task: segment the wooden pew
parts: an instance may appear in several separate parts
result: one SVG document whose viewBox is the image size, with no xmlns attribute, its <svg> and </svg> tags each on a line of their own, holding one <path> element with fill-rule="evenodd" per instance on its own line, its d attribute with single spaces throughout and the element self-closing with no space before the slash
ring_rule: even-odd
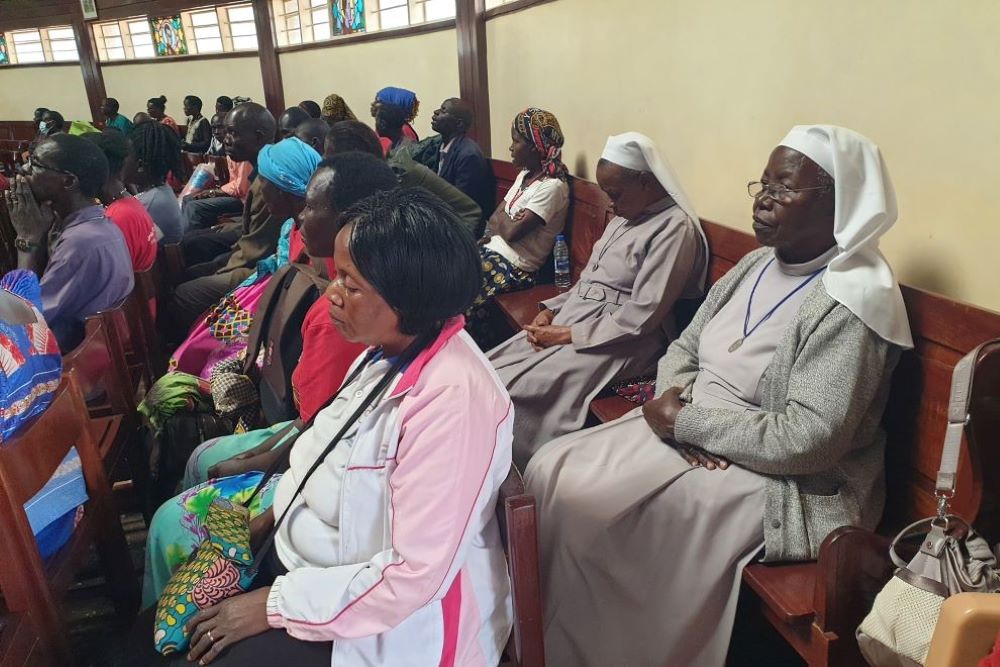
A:
<svg viewBox="0 0 1000 667">
<path fill-rule="evenodd" d="M 883 423 L 887 434 L 886 462 L 887 502 L 882 522 L 876 534 L 846 526 L 835 531 L 823 543 L 818 561 L 786 564 L 753 564 L 744 570 L 745 595 L 751 596 L 755 607 L 809 665 L 863 665 L 854 637 L 855 629 L 893 570 L 886 553 L 888 538 L 910 521 L 933 515 L 936 508 L 933 490 L 946 422 L 951 373 L 958 360 L 982 341 L 1000 337 L 1000 314 L 904 285 L 902 289 L 916 348 L 904 354 L 896 371 Z M 1000 539 L 1000 449 L 992 445 L 1000 438 L 1000 345 L 993 345 L 979 358 L 972 408 L 973 417 L 961 460 L 954 511 L 972 521 L 992 542 Z M 758 245 L 752 235 L 704 220 L 702 224 L 710 245 L 709 280 L 713 283 Z M 592 192 L 573 179 L 573 207 L 578 206 L 577 193 L 582 192 L 584 216 L 571 211 L 571 258 L 575 281 L 591 252 L 579 243 L 581 225 L 588 225 L 587 238 L 598 239 L 608 217 L 590 209 L 596 205 Z M 496 299 L 510 323 L 518 328 L 535 316 L 538 301 L 556 293 L 553 286 L 546 285 Z M 590 409 L 599 423 L 617 419 L 636 406 L 617 396 L 596 399 Z M 515 174 L 509 163 L 492 161 L 500 192 L 509 188 Z"/>
<path fill-rule="evenodd" d="M 138 605 L 138 588 L 123 531 L 112 501 L 108 480 L 95 443 L 88 428 L 87 409 L 82 395 L 70 372 L 65 376 L 48 409 L 0 448 L 0 532 L 4 537 L 4 562 L 0 572 L 0 585 L 8 616 L 16 622 L 15 634 L 31 626 L 37 636 L 36 649 L 44 653 L 44 664 L 71 665 L 75 663 L 69 644 L 69 636 L 59 610 L 59 601 L 65 594 L 91 546 L 97 547 L 107 585 L 123 628 L 130 624 Z M 46 483 L 72 447 L 76 447 L 81 461 L 89 499 L 84 505 L 83 516 L 68 543 L 47 561 L 41 559 L 23 507 Z M 23 636 L 19 640 L 22 652 L 25 642 Z M 30 621 L 30 626 L 22 626 L 23 621 Z"/>
<path fill-rule="evenodd" d="M 501 536 L 507 557 L 513 600 L 513 627 L 500 667 L 544 667 L 544 653 L 542 619 L 542 604 L 537 545 L 537 523 L 534 497 L 525 493 L 522 477 L 516 466 L 512 465 L 508 476 L 501 486 L 496 511 L 501 530 Z"/>
</svg>

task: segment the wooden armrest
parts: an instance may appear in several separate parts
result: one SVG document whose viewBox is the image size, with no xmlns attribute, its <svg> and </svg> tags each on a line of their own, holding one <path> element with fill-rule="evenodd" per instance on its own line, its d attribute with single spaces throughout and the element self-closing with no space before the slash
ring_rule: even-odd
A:
<svg viewBox="0 0 1000 667">
<path fill-rule="evenodd" d="M 618 419 L 638 406 L 618 395 L 614 395 L 603 398 L 599 398 L 592 401 L 590 405 L 590 412 L 602 423 L 606 423 Z"/>
<path fill-rule="evenodd" d="M 816 611 L 816 625 L 823 630 L 835 633 L 841 638 L 851 641 L 857 627 L 870 610 L 875 597 L 892 575 L 894 567 L 888 555 L 889 538 L 854 526 L 843 526 L 833 531 L 824 541 L 820 548 L 813 597 L 813 606 Z"/>
<path fill-rule="evenodd" d="M 539 312 L 539 302 L 558 296 L 559 292 L 554 284 L 542 284 L 528 289 L 501 295 L 495 299 L 496 304 L 512 326 L 519 331 L 523 326 L 531 323 Z"/>
<path fill-rule="evenodd" d="M 765 605 L 770 608 L 776 617 L 786 624 L 810 623 L 816 614 L 813 604 L 813 593 L 818 568 L 815 561 L 801 563 L 754 563 L 744 569 L 743 580 L 758 596 Z"/>
<path fill-rule="evenodd" d="M 973 666 L 992 649 L 1000 628 L 1000 595 L 992 593 L 960 593 L 947 599 L 942 606 L 934 632 L 926 662 L 926 667 L 960 667 L 966 665 Z"/>
</svg>

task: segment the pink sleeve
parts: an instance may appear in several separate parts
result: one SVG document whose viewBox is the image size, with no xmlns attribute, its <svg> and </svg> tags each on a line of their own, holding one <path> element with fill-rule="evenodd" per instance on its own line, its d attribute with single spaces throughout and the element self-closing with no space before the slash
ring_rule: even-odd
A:
<svg viewBox="0 0 1000 667">
<path fill-rule="evenodd" d="M 227 158 L 230 174 L 230 180 L 219 188 L 223 192 L 232 197 L 238 198 L 245 201 L 249 190 L 249 176 L 252 165 L 248 162 L 237 163 Z"/>
<path fill-rule="evenodd" d="M 392 629 L 426 604 L 443 597 L 461 568 L 479 516 L 492 498 L 481 497 L 497 450 L 498 433 L 506 421 L 510 405 L 477 405 L 466 389 L 445 386 L 422 396 L 410 396 L 400 437 L 396 467 L 389 479 L 393 512 L 391 548 L 378 553 L 365 562 L 328 568 L 299 568 L 275 580 L 266 605 L 271 627 L 284 627 L 291 636 L 304 640 L 321 641 L 372 636 Z"/>
</svg>

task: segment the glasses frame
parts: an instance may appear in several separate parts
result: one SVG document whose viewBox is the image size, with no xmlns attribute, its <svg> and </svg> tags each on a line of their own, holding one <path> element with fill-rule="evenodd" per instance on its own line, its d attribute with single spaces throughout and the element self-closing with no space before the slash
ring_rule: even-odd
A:
<svg viewBox="0 0 1000 667">
<path fill-rule="evenodd" d="M 802 188 L 791 189 L 783 185 L 772 186 L 761 181 L 751 181 L 747 183 L 747 191 L 749 196 L 755 200 L 766 195 L 775 201 L 787 201 L 789 195 L 800 192 L 829 189 L 830 185 L 826 185 Z M 752 193 L 752 188 L 759 185 L 763 189 L 757 194 Z M 781 188 L 778 192 L 776 188 Z"/>
<path fill-rule="evenodd" d="M 21 171 L 23 175 L 28 176 L 32 175 L 34 168 L 37 168 L 58 173 L 76 178 L 77 175 L 69 171 L 52 167 L 38 161 L 33 155 L 29 155 L 27 159 L 22 166 Z"/>
</svg>

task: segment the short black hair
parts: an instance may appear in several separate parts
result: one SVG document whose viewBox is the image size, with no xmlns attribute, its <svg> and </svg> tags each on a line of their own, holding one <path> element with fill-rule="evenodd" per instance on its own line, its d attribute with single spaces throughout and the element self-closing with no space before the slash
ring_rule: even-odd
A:
<svg viewBox="0 0 1000 667">
<path fill-rule="evenodd" d="M 132 149 L 128 138 L 121 132 L 115 129 L 107 129 L 99 133 L 89 133 L 81 136 L 98 146 L 104 154 L 108 162 L 109 170 L 109 175 L 115 175 L 120 173 L 125 161 Z"/>
<path fill-rule="evenodd" d="M 400 188 L 386 192 L 380 192 L 355 204 L 341 217 L 340 226 L 353 225 L 348 247 L 354 262 L 363 276 L 396 312 L 400 321 L 400 332 L 407 335 L 425 335 L 441 328 L 446 320 L 467 311 L 481 290 L 482 272 L 480 255 L 472 236 L 452 209 L 438 198 L 421 188 Z"/>
<path fill-rule="evenodd" d="M 153 106 L 154 108 L 158 108 L 165 111 L 165 106 L 167 102 L 167 99 L 165 95 L 161 95 L 158 97 L 151 98 L 147 100 L 147 106 Z"/>
<path fill-rule="evenodd" d="M 228 96 L 222 95 L 217 98 L 216 103 L 217 106 L 221 106 L 224 112 L 230 111 L 234 108 L 234 104 L 232 98 Z"/>
<path fill-rule="evenodd" d="M 88 198 L 97 198 L 109 176 L 109 168 L 108 161 L 101 149 L 94 143 L 79 136 L 74 136 L 66 134 L 60 134 L 49 138 L 44 143 L 54 143 L 57 148 L 53 156 L 54 167 L 72 173 L 77 177 L 82 195 Z"/>
<path fill-rule="evenodd" d="M 277 131 L 277 124 L 272 114 L 260 104 L 252 102 L 246 102 L 234 108 L 231 112 L 233 119 L 233 123 L 237 125 L 244 131 L 251 133 L 260 132 L 268 139 L 268 144 L 274 138 Z"/>
<path fill-rule="evenodd" d="M 60 112 L 53 110 L 46 110 L 43 114 L 43 119 L 47 114 L 55 125 L 49 129 L 49 134 L 53 130 L 60 130 L 64 128 L 65 124 L 65 120 Z"/>
<path fill-rule="evenodd" d="M 375 193 L 394 189 L 400 185 L 395 174 L 386 162 L 367 153 L 351 151 L 337 154 L 320 162 L 315 173 L 331 168 L 334 172 L 334 179 L 332 184 L 330 202 L 336 211 L 345 211 L 356 202 Z"/>
<path fill-rule="evenodd" d="M 452 106 L 451 113 L 455 118 L 463 123 L 465 129 L 471 128 L 474 122 L 474 117 L 470 105 L 460 98 L 450 98 L 445 102 L 451 102 Z"/>
<path fill-rule="evenodd" d="M 42 115 L 46 112 L 50 110 L 49 109 L 44 107 L 40 107 L 35 109 L 34 114 L 40 117 Z"/>
<path fill-rule="evenodd" d="M 136 157 L 142 161 L 144 168 L 150 171 L 152 180 L 160 184 L 165 181 L 168 173 L 172 172 L 179 176 L 183 173 L 181 159 L 181 146 L 179 137 L 170 127 L 157 122 L 146 122 L 135 126 L 128 136 L 133 145 Z"/>
<path fill-rule="evenodd" d="M 372 128 L 360 121 L 354 120 L 345 120 L 333 124 L 328 131 L 326 139 L 326 147 L 332 147 L 338 153 L 352 151 L 360 151 L 384 159 L 384 152 L 378 137 Z"/>
<path fill-rule="evenodd" d="M 321 149 L 329 128 L 325 121 L 317 118 L 311 118 L 302 122 L 295 128 L 293 136 L 310 145 L 313 140 L 319 140 Z"/>
<path fill-rule="evenodd" d="M 200 97 L 193 95 L 189 95 L 184 98 L 184 102 L 189 104 L 195 108 L 200 111 L 203 107 L 203 103 Z"/>
<path fill-rule="evenodd" d="M 301 101 L 298 106 L 308 113 L 311 118 L 317 119 L 321 117 L 321 107 L 316 101 L 310 100 Z"/>
<path fill-rule="evenodd" d="M 116 98 L 108 97 L 106 101 L 110 109 L 111 109 L 116 113 L 119 111 L 120 107 L 119 101 Z"/>
<path fill-rule="evenodd" d="M 280 127 L 282 119 L 287 119 L 288 123 L 287 128 L 293 130 L 298 127 L 301 123 L 307 121 L 310 117 L 308 113 L 297 106 L 288 108 L 283 112 L 278 122 Z"/>
</svg>

